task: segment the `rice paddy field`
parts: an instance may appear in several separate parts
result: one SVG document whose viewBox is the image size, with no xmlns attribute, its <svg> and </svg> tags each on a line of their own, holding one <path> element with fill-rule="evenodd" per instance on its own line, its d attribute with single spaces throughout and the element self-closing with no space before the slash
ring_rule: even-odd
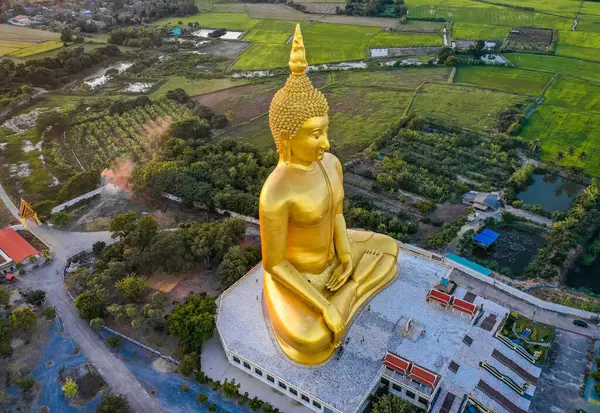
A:
<svg viewBox="0 0 600 413">
<path fill-rule="evenodd" d="M 456 22 L 452 27 L 452 37 L 457 39 L 476 40 L 503 40 L 509 30 L 509 27 L 474 23 L 470 23 Z"/>
<path fill-rule="evenodd" d="M 600 116 L 587 113 L 582 113 L 561 108 L 542 105 L 527 120 L 521 135 L 528 139 L 539 139 L 542 146 L 542 152 L 541 157 L 542 161 L 549 162 L 555 160 L 558 153 L 562 152 L 565 158 L 560 161 L 560 165 L 574 165 L 584 167 L 586 173 L 596 177 L 600 176 L 600 147 L 598 147 L 598 137 L 597 132 L 600 128 Z M 585 151 L 588 157 L 583 160 L 579 159 L 581 151 Z M 569 155 L 569 146 L 575 149 L 573 155 Z"/>
<path fill-rule="evenodd" d="M 600 80 L 600 64 L 586 61 L 557 56 L 551 56 L 520 53 L 512 53 L 505 56 L 508 60 L 520 68 L 525 68 L 565 74 L 587 78 Z"/>
<path fill-rule="evenodd" d="M 561 56 L 568 57 L 585 60 L 600 62 L 600 49 L 594 49 L 585 47 L 581 47 L 564 45 L 558 45 L 556 49 L 556 53 Z"/>
<path fill-rule="evenodd" d="M 294 33 L 296 22 L 290 21 L 265 20 L 254 27 L 249 33 L 244 36 L 243 40 L 256 43 L 284 44 Z"/>
<path fill-rule="evenodd" d="M 397 33 L 387 32 L 380 32 L 371 38 L 368 45 L 371 47 L 390 47 L 394 46 L 398 47 L 411 46 L 443 46 L 443 41 L 441 35 L 427 34 Z"/>
<path fill-rule="evenodd" d="M 515 68 L 508 68 L 496 66 L 489 67 L 481 66 L 459 67 L 454 78 L 454 83 L 465 83 L 479 86 L 483 88 L 488 88 L 530 95 L 540 95 L 544 88 L 552 78 L 553 74 L 544 72 L 540 72 Z"/>
<path fill-rule="evenodd" d="M 483 132 L 493 132 L 497 131 L 498 114 L 520 105 L 528 104 L 532 100 L 526 96 L 468 86 L 452 84 L 441 84 L 429 83 L 423 85 L 417 93 L 410 109 L 410 113 L 424 117 L 450 128 L 463 128 Z"/>
<path fill-rule="evenodd" d="M 600 82 L 594 82 L 568 76 L 559 75 L 554 81 L 545 94 L 546 98 L 545 105 L 549 105 L 561 107 L 572 110 L 578 110 L 584 112 L 590 112 L 600 116 Z"/>
<path fill-rule="evenodd" d="M 201 13 L 190 16 L 182 17 L 173 17 L 159 20 L 153 23 L 156 25 L 171 24 L 176 25 L 181 21 L 184 26 L 191 22 L 198 22 L 202 27 L 213 28 L 224 28 L 234 30 L 248 30 L 252 28 L 261 21 L 259 20 L 250 18 L 246 13 L 216 13 L 210 12 L 208 13 Z"/>
<path fill-rule="evenodd" d="M 9 54 L 12 56 L 19 58 L 25 57 L 54 50 L 63 47 L 63 42 L 59 41 L 46 41 L 41 43 L 35 44 L 30 43 L 23 47 Z"/>
</svg>

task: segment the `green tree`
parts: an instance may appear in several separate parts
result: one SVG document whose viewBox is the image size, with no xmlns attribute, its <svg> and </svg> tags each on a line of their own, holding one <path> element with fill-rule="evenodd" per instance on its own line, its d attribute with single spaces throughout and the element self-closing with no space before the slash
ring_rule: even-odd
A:
<svg viewBox="0 0 600 413">
<path fill-rule="evenodd" d="M 12 353 L 13 349 L 11 345 L 12 337 L 12 329 L 9 320 L 0 317 L 0 357 L 9 357 Z"/>
<path fill-rule="evenodd" d="M 185 304 L 178 304 L 168 318 L 167 325 L 170 333 L 179 338 L 184 347 L 184 351 L 200 351 L 203 343 L 213 337 L 214 323 L 214 319 L 216 311 L 216 303 L 213 297 L 198 295 L 187 297 Z"/>
<path fill-rule="evenodd" d="M 95 318 L 91 320 L 90 321 L 90 326 L 96 330 L 100 330 L 103 322 L 103 319 L 99 318 Z"/>
<path fill-rule="evenodd" d="M 100 255 L 105 247 L 106 247 L 106 242 L 102 241 L 98 241 L 93 244 L 93 251 L 96 255 L 100 256 Z"/>
<path fill-rule="evenodd" d="M 135 229 L 136 225 L 136 219 L 135 212 L 132 211 L 115 216 L 110 223 L 109 228 L 112 238 L 117 238 L 124 239 L 131 232 Z"/>
<path fill-rule="evenodd" d="M 145 277 L 140 276 L 133 274 L 131 274 L 119 281 L 115 285 L 119 293 L 124 297 L 130 301 L 139 302 L 149 287 L 149 284 Z"/>
<path fill-rule="evenodd" d="M 376 401 L 371 412 L 376 413 L 419 413 L 420 409 L 409 402 L 389 394 L 383 396 Z"/>
<path fill-rule="evenodd" d="M 60 201 L 63 202 L 91 191 L 97 188 L 100 184 L 100 171 L 95 169 L 90 169 L 90 170 L 79 172 L 69 178 L 61 188 L 57 196 Z"/>
<path fill-rule="evenodd" d="M 128 234 L 125 240 L 128 245 L 139 248 L 144 248 L 149 246 L 160 230 L 158 223 L 151 215 L 141 216 L 136 222 L 134 229 Z"/>
<path fill-rule="evenodd" d="M 12 295 L 12 291 L 2 286 L 0 286 L 0 306 L 2 306 L 6 308 L 8 308 L 10 304 L 10 299 Z"/>
<path fill-rule="evenodd" d="M 78 391 L 79 390 L 78 386 L 72 378 L 68 377 L 66 380 L 66 383 L 62 386 L 62 390 L 65 396 L 69 399 L 73 397 Z"/>
<path fill-rule="evenodd" d="M 29 291 L 28 291 L 24 293 L 25 298 L 27 303 L 33 305 L 40 306 L 42 305 L 44 301 L 46 296 L 46 292 L 40 289 Z"/>
<path fill-rule="evenodd" d="M 37 316 L 31 309 L 27 307 L 17 308 L 11 313 L 9 318 L 13 328 L 28 331 L 32 330 L 36 324 L 37 320 Z"/>
<path fill-rule="evenodd" d="M 50 220 L 54 226 L 58 227 L 59 228 L 65 228 L 69 226 L 72 222 L 73 218 L 71 214 L 64 211 L 62 211 L 51 215 Z"/>
<path fill-rule="evenodd" d="M 72 31 L 68 26 L 64 26 L 61 31 L 61 33 L 60 40 L 63 42 L 72 42 L 73 40 L 73 35 Z"/>
<path fill-rule="evenodd" d="M 199 358 L 196 352 L 191 352 L 193 353 L 185 354 L 182 358 L 178 367 L 178 372 L 187 377 L 191 376 L 195 369 L 199 369 Z"/>
<path fill-rule="evenodd" d="M 53 136 L 63 133 L 66 129 L 69 123 L 69 117 L 66 113 L 58 111 L 45 111 L 39 115 L 36 120 L 36 131 L 38 137 L 42 137 L 44 133 L 49 134 Z"/>
<path fill-rule="evenodd" d="M 78 296 L 75 301 L 75 305 L 79 312 L 79 316 L 87 320 L 91 320 L 95 318 L 104 318 L 106 310 L 106 302 L 97 292 L 93 291 L 86 291 Z"/>
<path fill-rule="evenodd" d="M 235 378 L 230 381 L 229 382 L 226 378 L 223 384 L 222 383 L 221 389 L 226 398 L 231 398 L 237 396 L 239 392 L 240 384 L 241 383 L 236 383 L 236 382 Z"/>
<path fill-rule="evenodd" d="M 176 122 L 172 125 L 171 134 L 172 137 L 182 139 L 190 143 L 194 146 L 198 146 L 208 141 L 211 137 L 211 127 L 204 119 L 192 118 Z"/>
<path fill-rule="evenodd" d="M 204 403 L 208 400 L 208 396 L 206 394 L 202 393 L 201 393 L 197 396 L 197 400 L 202 404 Z"/>
<path fill-rule="evenodd" d="M 219 279 L 224 287 L 227 288 L 232 285 L 246 273 L 248 268 L 248 260 L 246 256 L 246 253 L 242 247 L 238 246 L 231 246 L 224 256 L 218 268 L 217 273 Z"/>
<path fill-rule="evenodd" d="M 101 402 L 95 413 L 130 413 L 131 410 L 126 397 L 123 395 L 119 395 L 103 394 Z"/>
</svg>

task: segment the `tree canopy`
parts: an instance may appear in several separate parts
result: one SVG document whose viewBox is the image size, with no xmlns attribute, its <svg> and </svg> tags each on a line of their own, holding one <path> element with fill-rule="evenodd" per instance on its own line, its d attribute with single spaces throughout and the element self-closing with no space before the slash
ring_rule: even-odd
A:
<svg viewBox="0 0 600 413">
<path fill-rule="evenodd" d="M 179 338 L 184 347 L 187 352 L 194 351 L 200 351 L 202 344 L 213 336 L 214 324 L 214 319 L 216 311 L 216 303 L 213 297 L 198 295 L 187 297 L 186 303 L 178 304 L 168 318 L 167 323 L 170 333 Z"/>
</svg>

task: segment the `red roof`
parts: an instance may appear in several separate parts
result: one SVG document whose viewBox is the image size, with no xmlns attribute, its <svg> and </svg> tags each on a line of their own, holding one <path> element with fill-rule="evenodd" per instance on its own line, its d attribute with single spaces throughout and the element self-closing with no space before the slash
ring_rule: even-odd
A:
<svg viewBox="0 0 600 413">
<path fill-rule="evenodd" d="M 38 254 L 38 251 L 34 248 L 23 238 L 11 228 L 7 228 L 0 230 L 0 247 L 11 259 L 17 263 L 22 261 L 27 257 Z"/>
<path fill-rule="evenodd" d="M 453 302 L 452 307 L 469 314 L 474 315 L 476 310 L 476 306 L 473 304 L 462 299 L 456 298 L 454 298 Z"/>
<path fill-rule="evenodd" d="M 409 369 L 411 363 L 403 358 L 390 353 L 387 353 L 383 361 L 383 364 L 393 369 L 401 372 L 406 374 Z"/>
<path fill-rule="evenodd" d="M 432 299 L 441 303 L 445 305 L 449 305 L 452 299 L 452 296 L 450 295 L 435 289 L 431 289 L 427 296 L 427 299 Z"/>
<path fill-rule="evenodd" d="M 14 280 L 15 276 L 13 274 L 9 273 L 10 274 L 6 274 L 5 278 L 9 281 L 10 281 Z"/>
<path fill-rule="evenodd" d="M 412 368 L 410 372 L 409 377 L 413 378 L 421 383 L 429 386 L 433 389 L 437 383 L 439 379 L 439 375 L 436 374 L 426 369 L 413 364 Z"/>
</svg>

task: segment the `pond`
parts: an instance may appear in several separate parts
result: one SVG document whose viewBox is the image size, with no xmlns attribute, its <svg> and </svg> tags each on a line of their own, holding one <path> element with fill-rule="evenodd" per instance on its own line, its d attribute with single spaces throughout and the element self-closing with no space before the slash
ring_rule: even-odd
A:
<svg viewBox="0 0 600 413">
<path fill-rule="evenodd" d="M 497 239 L 487 250 L 475 246 L 473 250 L 473 255 L 480 259 L 495 261 L 501 267 L 510 269 L 513 275 L 518 276 L 522 275 L 526 267 L 534 255 L 544 242 L 544 238 L 539 234 L 531 233 L 511 227 L 495 228 L 493 230 L 501 235 Z"/>
<path fill-rule="evenodd" d="M 595 294 L 600 294 L 600 256 L 597 256 L 596 260 L 589 266 L 584 266 L 578 258 L 575 266 L 568 272 L 565 281 L 569 287 L 578 288 L 584 287 L 591 289 Z"/>
<path fill-rule="evenodd" d="M 219 413 L 226 411 L 230 413 L 251 413 L 251 409 L 246 404 L 242 406 L 238 405 L 235 399 L 224 398 L 221 393 L 212 391 L 208 384 L 200 384 L 192 378 L 185 377 L 175 372 L 175 368 L 167 361 L 143 350 L 128 342 L 124 341 L 113 350 L 118 358 L 122 360 L 125 365 L 143 386 L 155 399 L 165 413 L 189 413 L 203 411 L 208 411 L 208 406 L 214 403 Z M 201 393 L 208 395 L 208 400 L 201 405 L 196 398 Z M 112 335 L 102 330 L 101 334 L 104 339 L 108 338 Z M 190 390 L 185 392 L 181 389 L 182 384 L 187 384 Z"/>
<path fill-rule="evenodd" d="M 540 205 L 542 209 L 549 212 L 560 211 L 566 211 L 583 188 L 583 186 L 577 183 L 552 174 L 533 174 L 533 183 L 524 190 L 517 194 L 517 198 L 526 204 L 535 205 Z"/>
<path fill-rule="evenodd" d="M 236 40 L 244 33 L 240 31 L 227 31 L 224 35 L 219 37 L 220 39 L 231 40 Z M 217 30 L 215 29 L 202 29 L 192 33 L 192 35 L 199 37 L 206 38 L 210 38 L 209 34 Z"/>
<path fill-rule="evenodd" d="M 92 90 L 107 83 L 111 76 L 106 76 L 106 72 L 111 69 L 116 69 L 120 75 L 134 64 L 127 62 L 123 62 L 118 64 L 104 68 L 99 69 L 95 74 L 91 76 L 84 80 L 84 83 L 88 85 L 91 90 Z"/>
<path fill-rule="evenodd" d="M 31 407 L 30 413 L 37 412 L 43 406 L 48 407 L 51 412 L 72 413 L 82 412 L 87 413 L 95 412 L 100 402 L 100 394 L 98 394 L 84 406 L 72 406 L 64 396 L 61 389 L 62 385 L 59 380 L 59 372 L 63 367 L 66 372 L 76 369 L 87 364 L 88 360 L 82 352 L 75 352 L 77 346 L 70 336 L 55 324 L 49 328 L 47 340 L 35 370 L 31 374 L 36 381 L 41 384 L 41 391 Z M 7 393 L 16 398 L 21 398 L 21 390 L 16 386 L 7 388 Z"/>
</svg>

